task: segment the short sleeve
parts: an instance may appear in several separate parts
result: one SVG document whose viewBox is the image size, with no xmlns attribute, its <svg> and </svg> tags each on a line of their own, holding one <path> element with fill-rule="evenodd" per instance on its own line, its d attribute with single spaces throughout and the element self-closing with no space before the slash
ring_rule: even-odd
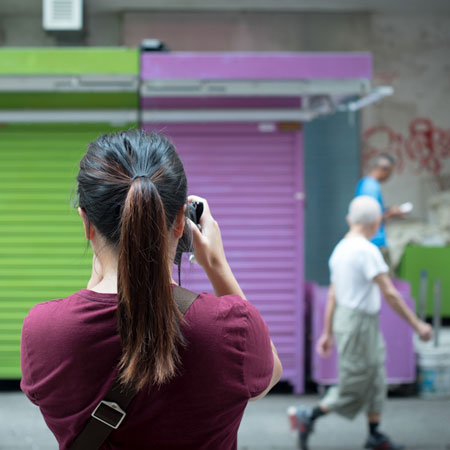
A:
<svg viewBox="0 0 450 450">
<path fill-rule="evenodd" d="M 336 248 L 335 248 L 332 253 L 328 261 L 329 277 L 330 284 L 333 283 L 334 283 L 333 274 L 334 274 L 334 270 L 333 269 L 335 256 Z"/>
<path fill-rule="evenodd" d="M 376 276 L 380 274 L 389 272 L 389 268 L 384 259 L 381 253 L 377 247 L 373 246 L 373 248 L 368 249 L 362 254 L 362 258 L 361 265 L 365 278 L 369 281 L 373 280 Z"/>
<path fill-rule="evenodd" d="M 378 182 L 368 177 L 361 179 L 356 189 L 355 196 L 369 196 L 374 198 L 382 205 L 382 200 L 380 187 Z"/>
<path fill-rule="evenodd" d="M 20 385 L 21 389 L 26 395 L 33 403 L 37 404 L 38 400 L 34 391 L 34 384 L 32 378 L 29 354 L 29 349 L 27 344 L 28 320 L 27 322 L 28 317 L 26 317 L 22 328 L 21 343 L 21 370 L 22 376 Z"/>
<path fill-rule="evenodd" d="M 244 367 L 244 378 L 246 382 L 250 398 L 260 395 L 268 386 L 272 377 L 274 364 L 273 355 L 270 339 L 269 331 L 267 326 L 257 309 L 248 302 L 247 311 L 247 336 L 245 344 Z"/>
</svg>

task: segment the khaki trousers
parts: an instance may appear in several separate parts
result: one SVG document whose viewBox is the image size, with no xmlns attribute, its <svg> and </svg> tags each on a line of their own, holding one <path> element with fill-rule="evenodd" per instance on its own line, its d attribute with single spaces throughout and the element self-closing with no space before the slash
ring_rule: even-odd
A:
<svg viewBox="0 0 450 450">
<path fill-rule="evenodd" d="M 385 357 L 385 344 L 379 329 L 378 314 L 372 314 L 337 305 L 334 316 L 333 325 L 338 354 L 338 385 L 330 388 L 321 403 L 326 408 L 352 420 L 362 409 L 367 413 L 381 413 L 386 395 L 386 387 L 384 363 Z"/>
</svg>

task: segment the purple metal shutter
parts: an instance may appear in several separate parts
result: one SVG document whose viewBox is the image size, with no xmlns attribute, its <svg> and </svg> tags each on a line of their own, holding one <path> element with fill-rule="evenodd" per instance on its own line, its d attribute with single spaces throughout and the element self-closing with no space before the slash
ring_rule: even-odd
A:
<svg viewBox="0 0 450 450">
<path fill-rule="evenodd" d="M 296 194 L 302 191 L 302 132 L 261 132 L 256 125 L 206 125 L 177 125 L 158 126 L 172 139 L 183 162 L 188 176 L 189 193 L 207 198 L 213 214 L 221 228 L 226 253 L 231 266 L 246 296 L 259 310 L 268 324 L 272 338 L 278 350 L 284 368 L 283 379 L 291 383 L 296 393 L 303 392 L 304 357 L 303 352 L 303 208 L 302 195 Z M 186 262 L 183 267 L 182 285 L 197 292 L 213 290 L 201 267 Z"/>
</svg>

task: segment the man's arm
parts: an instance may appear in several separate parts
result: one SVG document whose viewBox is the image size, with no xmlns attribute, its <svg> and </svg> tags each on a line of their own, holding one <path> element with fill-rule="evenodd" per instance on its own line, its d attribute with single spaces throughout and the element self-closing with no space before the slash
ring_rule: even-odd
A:
<svg viewBox="0 0 450 450">
<path fill-rule="evenodd" d="M 393 284 L 390 278 L 385 272 L 376 276 L 374 280 L 379 286 L 382 293 L 385 299 L 398 315 L 399 315 L 407 322 L 408 322 L 421 339 L 426 341 L 432 338 L 432 329 L 430 325 L 420 320 L 413 311 L 410 310 L 406 304 L 398 291 Z"/>
<path fill-rule="evenodd" d="M 335 293 L 334 286 L 335 285 L 331 284 L 328 293 L 328 298 L 325 313 L 324 330 L 324 334 L 333 335 L 333 320 L 336 302 L 335 299 Z"/>
<path fill-rule="evenodd" d="M 324 357 L 328 357 L 331 353 L 333 348 L 333 320 L 336 303 L 334 285 L 331 283 L 328 293 L 328 298 L 325 312 L 324 327 L 322 333 L 317 344 L 317 350 L 320 356 Z"/>
<path fill-rule="evenodd" d="M 395 205 L 387 209 L 383 214 L 383 220 L 388 220 L 392 218 L 403 218 L 408 216 L 408 213 L 405 213 L 400 210 L 399 206 Z"/>
<path fill-rule="evenodd" d="M 374 180 L 364 179 L 358 186 L 356 190 L 356 196 L 365 195 L 372 197 L 379 202 L 381 207 L 383 208 L 381 197 L 381 190 L 378 182 Z M 399 206 L 395 205 L 383 211 L 383 217 L 382 215 L 384 221 L 397 217 L 404 217 L 408 215 L 400 211 Z"/>
</svg>

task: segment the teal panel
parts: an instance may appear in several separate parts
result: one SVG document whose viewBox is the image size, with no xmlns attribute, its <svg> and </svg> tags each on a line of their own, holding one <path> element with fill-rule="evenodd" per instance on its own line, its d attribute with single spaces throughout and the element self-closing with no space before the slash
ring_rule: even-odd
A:
<svg viewBox="0 0 450 450">
<path fill-rule="evenodd" d="M 349 203 L 353 197 L 356 184 L 360 175 L 359 124 L 359 116 L 355 113 L 338 113 L 325 117 L 316 119 L 304 124 L 305 180 L 306 201 L 305 214 L 305 276 L 307 280 L 314 281 L 320 284 L 329 284 L 328 259 L 334 247 L 347 231 L 347 225 L 345 219 Z"/>
</svg>

